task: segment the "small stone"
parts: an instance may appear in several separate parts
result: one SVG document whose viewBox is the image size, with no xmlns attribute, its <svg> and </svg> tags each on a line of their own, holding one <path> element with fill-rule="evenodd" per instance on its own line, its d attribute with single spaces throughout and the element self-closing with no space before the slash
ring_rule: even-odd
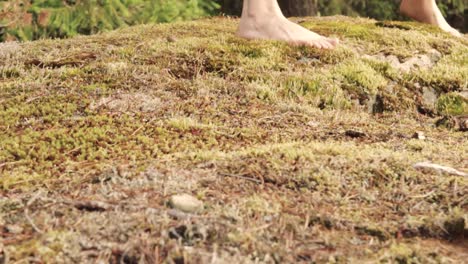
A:
<svg viewBox="0 0 468 264">
<path fill-rule="evenodd" d="M 468 90 L 461 90 L 463 91 L 459 92 L 459 96 L 460 95 L 464 98 L 468 100 Z"/>
<path fill-rule="evenodd" d="M 168 36 L 167 39 L 168 42 L 173 43 L 177 41 L 177 39 L 173 36 Z"/>
<path fill-rule="evenodd" d="M 315 128 L 320 126 L 320 123 L 313 121 L 309 121 L 311 122 L 307 122 L 307 126 Z"/>
<path fill-rule="evenodd" d="M 180 195 L 174 195 L 170 198 L 169 203 L 170 206 L 175 209 L 188 213 L 195 213 L 200 212 L 203 208 L 203 202 L 190 195 L 186 194 L 182 194 Z"/>
<path fill-rule="evenodd" d="M 414 139 L 425 140 L 426 138 L 425 134 L 423 133 L 425 132 L 418 131 L 414 133 L 412 137 Z"/>
<path fill-rule="evenodd" d="M 269 223 L 273 221 L 273 217 L 270 215 L 264 216 L 264 221 Z"/>
<path fill-rule="evenodd" d="M 5 228 L 8 233 L 15 234 L 21 234 L 24 230 L 24 228 L 20 226 L 16 225 L 7 225 Z"/>
</svg>

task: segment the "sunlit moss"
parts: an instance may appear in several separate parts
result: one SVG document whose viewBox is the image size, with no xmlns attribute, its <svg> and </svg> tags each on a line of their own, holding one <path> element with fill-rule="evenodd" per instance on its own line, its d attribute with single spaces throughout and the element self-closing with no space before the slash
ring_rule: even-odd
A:
<svg viewBox="0 0 468 264">
<path fill-rule="evenodd" d="M 393 242 L 403 227 L 413 231 L 423 227 L 427 235 L 435 239 L 454 238 L 463 228 L 461 208 L 465 179 L 414 169 L 412 165 L 425 160 L 462 169 L 467 148 L 464 133 L 433 126 L 439 115 L 466 115 L 466 102 L 461 91 L 466 90 L 468 49 L 465 40 L 453 38 L 435 28 L 408 22 L 382 23 L 367 19 L 336 17 L 331 18 L 306 18 L 303 25 L 325 35 L 338 37 L 341 41 L 337 49 L 328 51 L 307 47 L 297 47 L 274 41 L 248 41 L 234 36 L 237 23 L 232 19 L 221 18 L 161 25 L 142 25 L 98 35 L 62 40 L 46 40 L 24 43 L 3 58 L 0 79 L 0 190 L 17 194 L 47 187 L 51 197 L 56 189 L 60 193 L 109 178 L 108 184 L 121 181 L 119 165 L 131 164 L 125 182 L 165 179 L 164 186 L 151 182 L 147 189 L 154 197 L 146 199 L 156 206 L 162 205 L 168 187 L 176 193 L 189 187 L 206 203 L 206 215 L 195 220 L 220 222 L 223 227 L 210 239 L 222 247 L 236 245 L 242 252 L 271 253 L 273 244 L 283 256 L 284 237 L 292 234 L 293 243 L 323 236 L 331 250 L 353 241 L 362 256 L 394 262 L 435 260 L 415 238 L 414 245 Z M 14 262 L 29 256 L 43 256 L 43 261 L 53 262 L 52 255 L 75 243 L 60 239 L 60 232 L 53 229 L 11 246 Z M 397 66 L 415 55 L 439 54 L 430 66 L 403 71 Z M 147 222 L 140 225 L 164 235 L 178 221 L 168 217 L 154 226 Z M 423 109 L 423 90 L 435 90 L 436 109 Z M 4 210 L 23 216 L 22 203 L 6 204 Z M 96 213 L 75 212 L 84 218 L 83 226 L 95 221 Z M 157 173 L 147 175 L 141 170 L 154 166 Z M 30 226 L 28 221 L 9 218 L 5 220 Z M 186 183 L 206 176 L 211 179 L 202 183 Z M 364 252 L 369 241 L 373 241 L 375 250 Z M 426 139 L 413 136 L 419 129 Z M 120 189 L 116 193 L 115 203 L 119 205 Z M 35 211 L 33 220 L 41 220 L 39 212 Z M 89 192 L 100 189 L 102 185 L 93 185 Z M 108 210 L 110 215 L 128 211 Z M 35 202 L 49 202 L 48 197 Z"/>
<path fill-rule="evenodd" d="M 437 110 L 440 114 L 445 115 L 459 115 L 468 114 L 468 100 L 459 94 L 455 93 L 450 93 L 443 95 L 438 99 L 437 104 Z"/>
</svg>

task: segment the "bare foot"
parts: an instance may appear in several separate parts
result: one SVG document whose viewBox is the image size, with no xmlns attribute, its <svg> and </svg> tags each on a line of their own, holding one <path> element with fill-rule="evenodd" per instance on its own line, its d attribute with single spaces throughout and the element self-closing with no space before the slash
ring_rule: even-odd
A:
<svg viewBox="0 0 468 264">
<path fill-rule="evenodd" d="M 400 7 L 400 12 L 405 15 L 417 21 L 437 26 L 443 30 L 457 37 L 461 37 L 461 33 L 449 25 L 443 16 L 435 1 L 436 0 L 402 0 Z"/>
<path fill-rule="evenodd" d="M 240 37 L 248 39 L 277 40 L 284 41 L 294 45 L 307 46 L 311 46 L 322 49 L 333 49 L 339 42 L 337 39 L 327 38 L 313 32 L 301 26 L 290 21 L 283 16 L 275 16 L 271 17 L 263 18 L 259 20 L 252 17 L 242 17 L 237 34 Z"/>
</svg>

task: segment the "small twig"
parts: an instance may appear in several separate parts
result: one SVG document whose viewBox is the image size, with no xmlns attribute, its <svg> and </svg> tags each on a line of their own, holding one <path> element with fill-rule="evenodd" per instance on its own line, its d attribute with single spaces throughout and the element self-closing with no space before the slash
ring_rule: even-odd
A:
<svg viewBox="0 0 468 264">
<path fill-rule="evenodd" d="M 15 161 L 13 162 L 5 162 L 0 164 L 0 168 L 4 167 L 5 166 L 16 164 L 22 162 L 20 161 Z"/>
<path fill-rule="evenodd" d="M 410 198 L 416 199 L 429 197 L 430 196 L 435 193 L 435 190 L 432 190 L 432 191 L 426 194 L 422 195 L 410 196 Z"/>
<path fill-rule="evenodd" d="M 39 197 L 41 194 L 42 196 L 42 190 L 40 190 L 32 197 L 31 198 L 28 202 L 27 201 L 26 207 L 28 207 L 32 205 Z"/>
<path fill-rule="evenodd" d="M 211 262 L 209 263 L 213 264 L 218 263 L 217 253 L 218 249 L 218 248 L 217 244 L 214 244 L 212 255 L 211 260 Z"/>
<path fill-rule="evenodd" d="M 262 181 L 254 178 L 246 177 L 242 175 L 238 175 L 225 173 L 219 173 L 220 176 L 226 177 L 230 177 L 237 178 L 249 181 L 254 182 L 258 184 L 262 184 Z"/>
<path fill-rule="evenodd" d="M 154 250 L 155 262 L 155 264 L 159 264 L 162 263 L 160 259 L 160 251 L 159 246 L 156 246 Z"/>
<path fill-rule="evenodd" d="M 32 235 L 30 234 L 25 235 L 21 234 L 22 235 L 17 235 L 13 238 L 7 238 L 3 237 L 3 241 L 2 240 L 3 246 L 7 246 L 15 244 L 18 244 L 26 240 L 28 240 L 32 238 Z M 0 251 L 0 258 L 2 252 Z M 10 263 L 7 261 L 3 263 Z M 4 254 L 7 252 L 3 251 Z M 1 235 L 3 236 L 3 234 Z M 1 250 L 1 247 L 0 249 Z"/>
<path fill-rule="evenodd" d="M 37 233 L 44 234 L 44 231 L 43 231 L 36 226 L 32 219 L 29 215 L 28 213 L 28 209 L 26 208 L 24 212 L 25 217 L 28 221 L 32 227 Z"/>
<path fill-rule="evenodd" d="M 149 121 L 138 128 L 130 135 L 133 136 L 139 132 L 141 130 L 147 125 L 155 120 L 155 118 L 153 118 L 150 120 Z"/>
<path fill-rule="evenodd" d="M 265 225 L 249 229 L 247 229 L 251 232 L 257 232 L 268 228 L 273 225 L 270 222 L 269 224 L 265 224 Z"/>
<path fill-rule="evenodd" d="M 414 169 L 427 170 L 431 170 L 436 171 L 440 173 L 443 173 L 451 175 L 466 177 L 468 177 L 468 173 L 463 172 L 450 167 L 440 165 L 427 162 L 421 162 L 413 165 Z"/>
<path fill-rule="evenodd" d="M 42 97 L 40 96 L 36 96 L 38 97 L 33 97 L 26 100 L 26 103 L 30 103 Z"/>
<path fill-rule="evenodd" d="M 39 190 L 26 204 L 24 211 L 24 213 L 25 217 L 36 232 L 42 234 L 45 232 L 36 226 L 32 219 L 29 215 L 29 210 L 28 212 L 29 207 L 33 205 L 35 201 L 39 198 L 40 195 L 42 195 L 42 190 Z"/>
<path fill-rule="evenodd" d="M 134 136 L 136 134 L 146 126 L 144 125 L 141 126 L 134 131 L 130 136 Z"/>
<path fill-rule="evenodd" d="M 81 149 L 83 147 L 79 146 L 65 153 L 65 155 L 68 155 Z"/>
</svg>

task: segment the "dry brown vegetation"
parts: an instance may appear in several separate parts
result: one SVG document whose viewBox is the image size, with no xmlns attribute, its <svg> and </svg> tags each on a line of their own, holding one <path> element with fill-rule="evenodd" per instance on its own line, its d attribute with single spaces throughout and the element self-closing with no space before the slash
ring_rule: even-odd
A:
<svg viewBox="0 0 468 264">
<path fill-rule="evenodd" d="M 306 19 L 299 22 L 321 33 L 341 38 L 342 44 L 334 51 L 324 51 L 272 42 L 245 41 L 233 36 L 237 21 L 224 18 L 160 25 L 144 25 L 99 35 L 72 39 L 0 44 L 0 231 L 2 237 L 0 263 L 208 263 L 364 263 L 461 263 L 467 260 L 468 178 L 430 170 L 415 170 L 413 164 L 425 161 L 447 166 L 466 172 L 468 147 L 466 130 L 468 69 L 468 40 L 451 37 L 435 28 L 407 22 L 377 22 L 372 20 L 334 17 Z M 184 213 L 170 208 L 167 203 L 172 194 L 188 193 L 204 202 L 203 210 L 195 214 Z"/>
</svg>

